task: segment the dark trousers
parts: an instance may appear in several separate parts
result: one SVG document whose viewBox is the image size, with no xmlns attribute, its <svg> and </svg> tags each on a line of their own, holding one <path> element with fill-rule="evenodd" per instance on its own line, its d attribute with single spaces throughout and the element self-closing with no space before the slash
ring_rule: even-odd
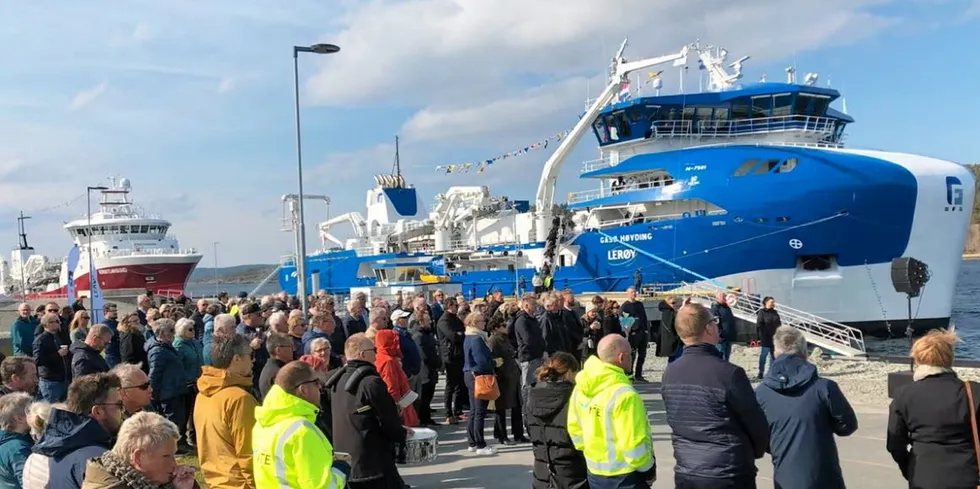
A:
<svg viewBox="0 0 980 489">
<path fill-rule="evenodd" d="M 727 478 L 723 479 L 708 478 L 679 474 L 675 472 L 675 489 L 756 489 L 756 482 L 754 477 Z"/>
<path fill-rule="evenodd" d="M 197 392 L 196 385 L 190 385 L 188 394 L 184 395 L 184 415 L 186 419 L 185 426 L 178 425 L 181 432 L 181 437 L 178 443 L 193 445 L 196 439 L 196 433 L 193 420 L 193 415 Z"/>
<path fill-rule="evenodd" d="M 511 423 L 511 433 L 514 440 L 524 438 L 524 431 L 522 410 L 522 406 L 516 406 L 510 409 L 495 409 L 494 432 L 494 437 L 498 440 L 507 440 L 507 412 L 510 411 Z"/>
<path fill-rule="evenodd" d="M 632 350 L 632 356 L 636 362 L 633 370 L 634 377 L 643 377 L 643 366 L 645 362 L 649 345 L 649 342 L 646 336 L 642 336 L 637 338 Z"/>
<path fill-rule="evenodd" d="M 185 396 L 177 396 L 172 398 L 153 402 L 153 406 L 155 411 L 166 418 L 180 428 L 185 427 L 187 415 L 185 403 Z"/>
<path fill-rule="evenodd" d="M 446 381 L 444 391 L 444 397 L 446 416 L 458 416 L 462 414 L 464 404 L 466 403 L 466 387 L 463 379 L 462 362 L 448 362 L 445 367 L 446 373 Z"/>
<path fill-rule="evenodd" d="M 475 376 L 468 371 L 464 376 L 466 386 L 469 392 L 471 410 L 467 422 L 467 437 L 469 446 L 479 449 L 487 447 L 484 436 L 485 419 L 487 415 L 489 402 L 474 398 L 474 394 Z"/>
<path fill-rule="evenodd" d="M 434 374 L 429 376 L 417 375 L 414 380 L 412 389 L 419 393 L 419 397 L 413 404 L 420 421 L 423 425 L 433 421 L 431 404 L 435 394 L 436 385 L 438 381 L 438 374 Z"/>
</svg>

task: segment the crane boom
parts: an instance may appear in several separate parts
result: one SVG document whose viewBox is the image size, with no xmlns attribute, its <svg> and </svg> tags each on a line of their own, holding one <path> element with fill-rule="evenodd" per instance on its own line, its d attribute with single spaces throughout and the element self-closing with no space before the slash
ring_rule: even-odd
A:
<svg viewBox="0 0 980 489">
<path fill-rule="evenodd" d="M 544 165 L 536 196 L 536 213 L 537 239 L 542 240 L 551 216 L 558 175 L 566 158 L 585 134 L 600 111 L 613 100 L 631 72 L 681 60 L 686 60 L 690 46 L 684 46 L 678 53 L 635 61 L 627 62 L 623 55 L 628 39 L 623 42 L 614 60 L 610 82 L 555 150 Z"/>
</svg>

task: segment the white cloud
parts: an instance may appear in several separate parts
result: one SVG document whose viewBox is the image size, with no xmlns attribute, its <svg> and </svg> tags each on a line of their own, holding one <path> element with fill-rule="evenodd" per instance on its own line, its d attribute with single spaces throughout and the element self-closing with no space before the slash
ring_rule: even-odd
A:
<svg viewBox="0 0 980 489">
<path fill-rule="evenodd" d="M 219 84 L 217 91 L 220 95 L 221 94 L 227 93 L 233 90 L 236 84 L 236 79 L 230 76 L 222 78 Z"/>
<path fill-rule="evenodd" d="M 785 56 L 836 42 L 843 42 L 878 31 L 891 20 L 867 12 L 867 8 L 885 0 L 830 0 L 821 6 L 821 22 L 808 22 L 800 14 L 813 9 L 811 0 L 758 0 L 725 4 L 708 0 L 622 0 L 611 4 L 589 0 L 465 0 L 413 0 L 394 2 L 382 0 L 358 5 L 343 18 L 346 28 L 331 39 L 344 49 L 338 54 L 320 59 L 320 71 L 306 83 L 313 101 L 324 104 L 351 106 L 366 103 L 459 103 L 480 95 L 480 105 L 490 96 L 508 93 L 516 77 L 535 76 L 558 78 L 600 71 L 624 35 L 631 35 L 632 56 L 648 56 L 674 52 L 697 38 L 726 45 L 733 53 L 745 52 L 761 59 Z"/>
<path fill-rule="evenodd" d="M 133 42 L 138 43 L 144 43 L 154 38 L 154 34 L 148 25 L 143 22 L 138 22 L 134 28 L 130 36 Z"/>
<path fill-rule="evenodd" d="M 89 89 L 80 91 L 76 93 L 69 106 L 69 110 L 73 111 L 81 109 L 87 106 L 101 96 L 102 96 L 108 87 L 108 82 L 103 82 Z"/>
<path fill-rule="evenodd" d="M 980 0 L 974 0 L 968 8 L 964 15 L 964 19 L 972 19 L 980 16 Z"/>
</svg>

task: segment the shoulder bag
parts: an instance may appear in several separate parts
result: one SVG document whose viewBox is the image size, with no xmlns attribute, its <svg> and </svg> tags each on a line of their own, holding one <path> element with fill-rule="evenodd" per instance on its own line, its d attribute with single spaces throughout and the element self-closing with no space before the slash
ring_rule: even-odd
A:
<svg viewBox="0 0 980 489">
<path fill-rule="evenodd" d="M 477 399 L 487 401 L 496 401 L 500 396 L 500 391 L 496 376 L 493 374 L 476 374 L 474 384 L 474 397 Z"/>
<path fill-rule="evenodd" d="M 978 469 L 980 469 L 980 437 L 978 437 L 978 430 L 976 412 L 976 408 L 974 402 L 974 398 L 972 390 L 972 382 L 964 380 L 964 385 L 968 402 L 968 409 L 972 433 L 973 442 L 978 464 Z M 977 488 L 980 489 L 980 473 L 978 473 L 978 483 Z"/>
</svg>

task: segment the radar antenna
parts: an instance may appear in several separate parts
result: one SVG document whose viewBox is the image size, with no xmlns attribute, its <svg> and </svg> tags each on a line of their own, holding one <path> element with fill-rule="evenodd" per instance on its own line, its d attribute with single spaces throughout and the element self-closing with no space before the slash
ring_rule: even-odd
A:
<svg viewBox="0 0 980 489">
<path fill-rule="evenodd" d="M 21 210 L 20 215 L 17 219 L 18 223 L 19 243 L 19 249 L 24 250 L 31 249 L 28 244 L 25 226 L 25 222 L 24 221 L 32 218 L 29 216 L 25 216 Z"/>
</svg>

